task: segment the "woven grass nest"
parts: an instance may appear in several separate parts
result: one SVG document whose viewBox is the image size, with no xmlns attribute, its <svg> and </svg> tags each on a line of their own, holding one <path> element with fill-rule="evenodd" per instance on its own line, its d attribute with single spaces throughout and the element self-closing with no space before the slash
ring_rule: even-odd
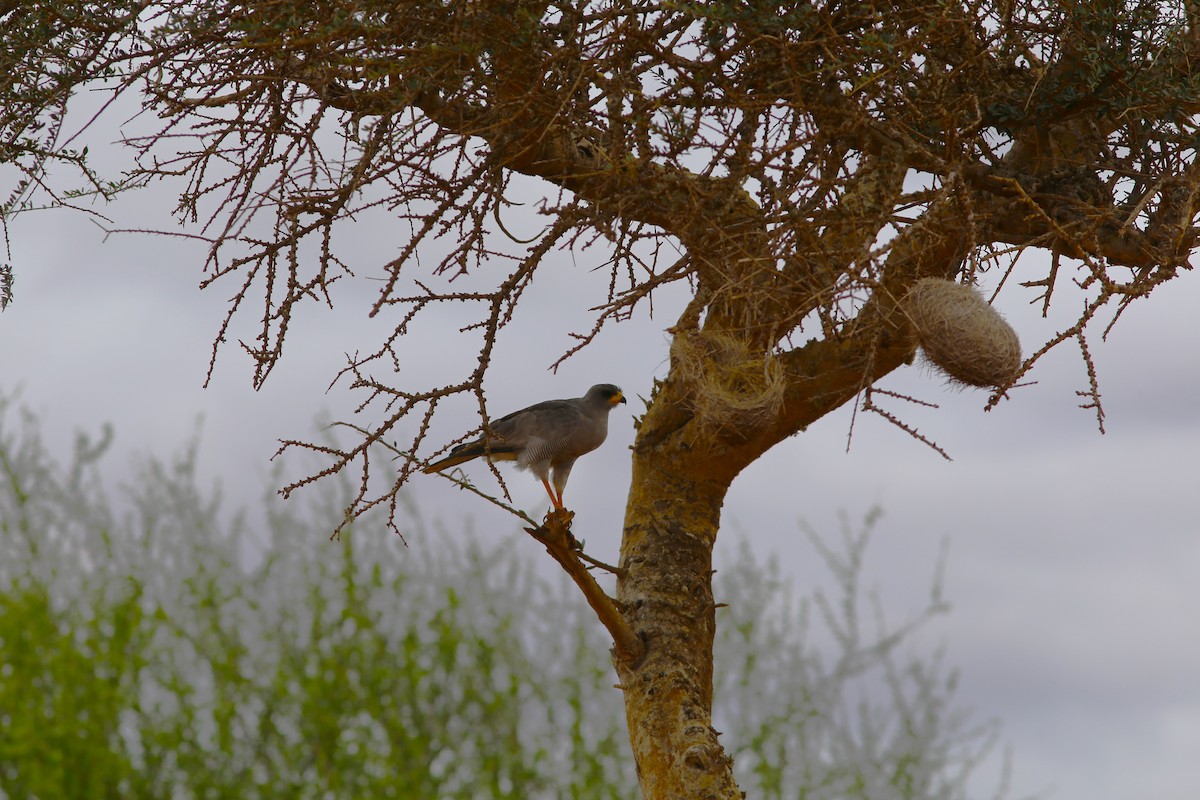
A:
<svg viewBox="0 0 1200 800">
<path fill-rule="evenodd" d="M 914 327 L 921 348 L 928 362 L 957 383 L 978 387 L 1001 387 L 1009 385 L 1019 373 L 1022 361 L 1019 339 L 1016 332 L 1002 317 L 974 288 L 947 280 L 926 278 L 917 281 L 902 301 L 901 306 Z"/>
<path fill-rule="evenodd" d="M 673 360 L 682 377 L 695 385 L 696 389 L 691 398 L 694 411 L 705 426 L 720 429 L 737 429 L 751 426 L 773 418 L 783 401 L 786 383 L 779 365 L 771 358 L 753 354 L 743 342 L 735 337 L 709 333 L 691 332 L 676 335 L 672 344 Z"/>
</svg>

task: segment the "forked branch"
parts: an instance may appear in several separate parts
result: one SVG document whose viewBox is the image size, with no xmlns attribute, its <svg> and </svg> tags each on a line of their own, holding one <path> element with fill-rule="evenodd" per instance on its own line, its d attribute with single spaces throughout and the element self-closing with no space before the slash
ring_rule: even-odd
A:
<svg viewBox="0 0 1200 800">
<path fill-rule="evenodd" d="M 580 589 L 588 602 L 613 639 L 615 656 L 618 661 L 632 665 L 639 661 L 644 653 L 644 643 L 628 623 L 615 602 L 599 585 L 581 559 L 575 547 L 575 540 L 569 529 L 575 513 L 565 510 L 552 510 L 540 527 L 524 529 L 546 548 L 547 552 L 558 562 Z"/>
</svg>

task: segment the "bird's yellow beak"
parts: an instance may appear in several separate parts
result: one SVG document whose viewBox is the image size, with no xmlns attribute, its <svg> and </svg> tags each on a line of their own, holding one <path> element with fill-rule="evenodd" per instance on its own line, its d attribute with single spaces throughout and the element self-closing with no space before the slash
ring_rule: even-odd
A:
<svg viewBox="0 0 1200 800">
<path fill-rule="evenodd" d="M 627 402 L 625 397 L 622 393 L 618 392 L 612 396 L 609 400 L 611 406 L 615 407 L 619 403 L 624 404 Z"/>
</svg>

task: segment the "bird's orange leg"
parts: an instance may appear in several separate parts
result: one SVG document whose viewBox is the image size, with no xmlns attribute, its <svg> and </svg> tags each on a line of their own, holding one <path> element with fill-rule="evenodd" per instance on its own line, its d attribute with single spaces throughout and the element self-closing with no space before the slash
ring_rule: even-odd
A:
<svg viewBox="0 0 1200 800">
<path fill-rule="evenodd" d="M 562 510 L 563 507 L 561 497 L 557 496 L 550 484 L 546 479 L 542 479 L 543 484 L 551 499 L 553 508 L 556 510 Z"/>
</svg>

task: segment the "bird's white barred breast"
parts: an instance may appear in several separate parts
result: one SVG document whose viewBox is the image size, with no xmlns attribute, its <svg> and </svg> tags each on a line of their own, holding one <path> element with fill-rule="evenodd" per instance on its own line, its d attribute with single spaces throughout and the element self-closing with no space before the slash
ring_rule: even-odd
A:
<svg viewBox="0 0 1200 800">
<path fill-rule="evenodd" d="M 541 464 L 543 470 L 564 451 L 568 443 L 567 439 L 562 438 L 551 440 L 539 437 L 530 437 L 520 455 L 517 465 L 519 469 L 528 469 Z"/>
</svg>

